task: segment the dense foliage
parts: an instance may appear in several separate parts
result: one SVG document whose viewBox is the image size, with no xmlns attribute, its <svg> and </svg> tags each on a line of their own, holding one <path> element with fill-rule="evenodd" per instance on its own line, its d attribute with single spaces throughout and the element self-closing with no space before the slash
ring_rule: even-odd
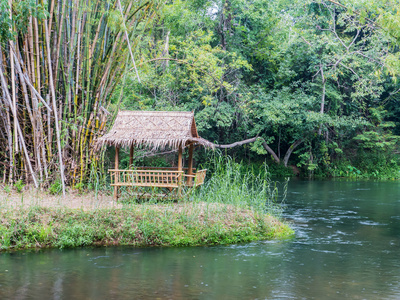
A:
<svg viewBox="0 0 400 300">
<path fill-rule="evenodd" d="M 123 105 L 126 109 L 195 110 L 199 132 L 204 138 L 225 144 L 259 135 L 260 139 L 249 147 L 231 149 L 229 153 L 240 160 L 275 162 L 299 167 L 304 175 L 399 177 L 398 148 L 399 121 L 398 44 L 398 1 L 349 1 L 341 3 L 327 0 L 307 1 L 225 0 L 205 1 L 171 1 L 153 22 L 151 31 L 142 39 L 139 53 L 141 85 L 133 75 L 128 76 L 125 85 L 119 87 L 124 96 Z"/>
</svg>

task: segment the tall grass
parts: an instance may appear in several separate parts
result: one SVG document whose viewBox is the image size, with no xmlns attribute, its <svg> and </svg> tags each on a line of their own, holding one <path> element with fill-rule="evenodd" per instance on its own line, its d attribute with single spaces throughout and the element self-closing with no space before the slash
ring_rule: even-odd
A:
<svg viewBox="0 0 400 300">
<path fill-rule="evenodd" d="M 248 167 L 244 164 L 235 162 L 229 157 L 219 155 L 214 157 L 211 161 L 208 166 L 213 172 L 207 175 L 209 179 L 192 197 L 192 201 L 202 201 L 210 203 L 221 203 L 228 204 L 244 208 L 249 208 L 257 212 L 269 214 L 280 218 L 282 211 L 282 207 L 280 202 L 284 201 L 286 195 L 287 181 L 282 187 L 283 194 L 278 198 L 278 189 L 279 183 L 272 181 L 266 165 L 262 168 L 258 170 Z"/>
</svg>

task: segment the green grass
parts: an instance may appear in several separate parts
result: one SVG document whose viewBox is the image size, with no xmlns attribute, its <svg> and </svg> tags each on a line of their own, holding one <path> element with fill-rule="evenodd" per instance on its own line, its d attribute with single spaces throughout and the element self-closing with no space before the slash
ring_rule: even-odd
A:
<svg viewBox="0 0 400 300">
<path fill-rule="evenodd" d="M 182 204 L 171 204 L 155 205 L 151 204 L 137 205 L 116 209 L 106 209 L 87 211 L 75 209 L 61 209 L 34 207 L 28 209 L 10 210 L 2 209 L 0 223 L 0 250 L 32 248 L 54 247 L 63 248 L 103 245 L 128 245 L 141 247 L 148 246 L 190 246 L 228 244 L 276 238 L 284 238 L 290 236 L 293 232 L 288 226 L 265 214 L 260 214 L 234 206 L 215 203 L 184 203 Z"/>
<path fill-rule="evenodd" d="M 278 183 L 271 181 L 269 172 L 267 167 L 259 168 L 255 171 L 252 167 L 248 167 L 244 164 L 238 163 L 227 157 L 221 156 L 212 161 L 211 169 L 214 170 L 212 174 L 207 174 L 208 180 L 192 197 L 192 201 L 203 201 L 209 203 L 221 203 L 233 205 L 238 207 L 247 208 L 257 212 L 267 214 L 276 217 L 280 217 L 282 207 L 278 200 Z M 286 195 L 287 182 L 282 187 L 283 192 L 282 199 L 284 199 Z"/>
</svg>

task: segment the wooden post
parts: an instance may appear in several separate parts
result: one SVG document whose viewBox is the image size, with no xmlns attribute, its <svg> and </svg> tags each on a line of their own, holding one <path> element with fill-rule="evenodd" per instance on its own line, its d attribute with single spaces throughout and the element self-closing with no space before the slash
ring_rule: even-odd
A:
<svg viewBox="0 0 400 300">
<path fill-rule="evenodd" d="M 179 172 L 182 171 L 182 156 L 183 152 L 182 143 L 179 147 L 178 158 L 178 170 Z M 182 197 L 181 196 L 181 191 L 182 179 L 182 175 L 181 172 L 179 176 L 178 187 L 179 185 L 178 192 L 178 198 Z"/>
<path fill-rule="evenodd" d="M 115 164 L 114 169 L 116 170 L 115 173 L 115 178 L 114 183 L 117 184 L 119 183 L 119 171 L 118 173 L 119 167 L 119 147 L 116 146 L 115 149 Z M 118 201 L 118 192 L 119 188 L 118 185 L 115 185 L 114 188 L 114 197 L 115 201 Z"/>
<path fill-rule="evenodd" d="M 189 153 L 188 170 L 188 175 L 193 175 L 193 155 L 194 145 L 192 144 L 190 144 L 189 149 Z M 190 186 L 191 181 L 192 183 L 192 178 L 190 177 L 188 177 L 187 181 L 187 185 Z"/>
<path fill-rule="evenodd" d="M 182 171 L 182 158 L 183 150 L 182 145 L 179 146 L 178 159 L 178 171 Z"/>
<path fill-rule="evenodd" d="M 134 146 L 134 144 L 131 144 L 130 149 L 130 156 L 129 163 L 129 167 L 130 169 L 133 163 Z"/>
</svg>

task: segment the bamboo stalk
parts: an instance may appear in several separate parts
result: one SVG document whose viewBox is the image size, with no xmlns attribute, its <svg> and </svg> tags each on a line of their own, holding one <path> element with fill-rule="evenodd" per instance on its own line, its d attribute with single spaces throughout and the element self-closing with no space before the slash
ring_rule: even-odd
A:
<svg viewBox="0 0 400 300">
<path fill-rule="evenodd" d="M 56 98 L 52 73 L 52 67 L 50 55 L 50 47 L 48 31 L 47 24 L 48 23 L 44 22 L 45 26 L 46 44 L 47 44 L 48 54 L 47 59 L 48 57 L 48 65 L 50 89 L 52 97 L 54 115 L 55 119 L 55 123 L 57 139 L 57 145 L 59 157 L 60 171 L 61 180 L 62 184 L 62 188 L 63 196 L 65 196 L 65 186 L 64 167 L 62 155 L 62 151 L 60 141 L 60 135 L 58 117 L 57 113 Z"/>
<path fill-rule="evenodd" d="M 56 56 L 54 67 L 55 68 L 54 73 L 55 74 L 54 77 L 56 80 L 58 77 L 58 66 L 60 54 L 60 49 L 61 43 L 62 37 L 61 39 L 63 27 L 64 21 L 65 10 L 66 2 L 64 1 L 62 6 L 61 21 L 59 25 L 59 30 L 57 39 L 57 43 L 55 56 Z M 52 24 L 49 21 L 50 25 Z M 51 27 L 50 28 L 51 30 Z"/>
<path fill-rule="evenodd" d="M 31 69 L 29 74 L 32 81 L 35 86 L 36 75 L 35 77 L 35 68 L 34 49 L 33 34 L 33 30 L 32 17 L 29 18 L 28 33 L 29 47 L 30 51 L 26 50 L 26 53 L 29 53 L 30 55 Z"/>
<path fill-rule="evenodd" d="M 18 122 L 16 123 L 17 131 L 18 136 L 16 137 L 19 138 L 23 148 L 25 156 L 26 161 L 29 167 L 30 172 L 36 188 L 38 187 L 38 185 L 30 160 L 28 152 L 26 148 L 26 147 L 22 132 Z M 7 89 L 5 87 L 7 86 L 6 83 L 3 72 L 1 66 L 0 68 L 0 79 L 4 90 L 6 95 L 6 99 L 8 100 L 8 104 L 12 109 L 13 117 L 17 119 L 17 113 L 13 106 L 11 97 L 10 96 Z"/>
<path fill-rule="evenodd" d="M 50 12 L 49 16 L 50 15 L 49 24 L 49 28 L 51 31 L 52 25 L 53 16 L 54 8 L 54 4 L 55 0 L 51 0 L 50 8 Z"/>
<path fill-rule="evenodd" d="M 38 149 L 38 143 L 36 123 L 35 115 L 36 115 L 33 109 L 32 110 L 30 104 L 29 100 L 27 87 L 25 79 L 23 70 L 21 68 L 19 61 L 20 59 L 22 62 L 21 58 L 18 58 L 14 51 L 14 55 L 16 63 L 17 70 L 19 74 L 19 79 L 20 79 L 23 90 L 23 94 L 25 99 L 25 104 L 30 118 L 30 122 L 32 126 L 33 136 L 33 148 L 34 148 L 33 152 L 35 157 L 35 161 L 37 162 L 38 166 L 40 179 L 41 181 L 43 180 L 43 176 L 40 155 L 40 149 Z M 27 65 L 29 66 L 29 62 Z M 24 65 L 23 62 L 22 65 Z"/>
<path fill-rule="evenodd" d="M 137 78 L 139 83 L 141 83 L 140 79 L 136 66 L 130 43 L 129 36 L 126 27 L 125 21 L 125 17 L 122 11 L 122 9 L 121 5 L 120 0 L 117 0 L 118 5 L 119 9 L 120 12 L 123 20 L 123 24 L 125 29 L 125 35 L 127 42 L 129 51 L 136 74 Z"/>
<path fill-rule="evenodd" d="M 11 71 L 11 82 L 10 82 L 12 89 L 12 101 L 13 111 L 15 112 L 17 111 L 16 106 L 16 99 L 15 80 L 15 75 L 14 60 L 13 56 L 10 57 Z M 15 153 L 19 153 L 17 138 L 17 125 L 18 121 L 17 116 L 18 115 L 14 114 L 13 123 L 14 124 L 13 129 L 14 135 L 13 133 L 13 138 L 14 142 L 13 142 L 15 149 Z M 12 46 L 12 41 L 10 41 L 10 49 Z"/>
</svg>

